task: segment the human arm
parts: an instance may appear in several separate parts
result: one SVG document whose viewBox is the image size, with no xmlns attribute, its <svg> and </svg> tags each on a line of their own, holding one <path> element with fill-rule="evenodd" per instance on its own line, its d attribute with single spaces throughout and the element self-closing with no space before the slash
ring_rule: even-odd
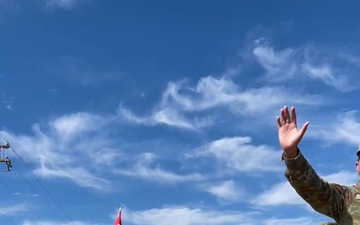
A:
<svg viewBox="0 0 360 225">
<path fill-rule="evenodd" d="M 286 167 L 285 176 L 291 185 L 301 198 L 302 198 L 316 211 L 324 215 L 328 216 L 332 218 L 336 221 L 339 221 L 341 214 L 346 207 L 345 198 L 348 191 L 347 189 L 337 184 L 329 183 L 321 178 L 315 171 L 308 162 L 302 153 L 298 149 L 298 155 L 294 158 L 289 158 L 283 157 Z"/>
<path fill-rule="evenodd" d="M 345 195 L 347 191 L 346 189 L 339 185 L 329 183 L 322 179 L 318 175 L 308 162 L 300 151 L 298 146 L 307 129 L 309 122 L 304 123 L 300 129 L 297 129 L 297 122 L 295 108 L 291 108 L 291 113 L 286 106 L 280 110 L 280 116 L 276 118 L 277 124 L 279 140 L 280 145 L 283 150 L 283 159 L 285 162 L 286 168 L 285 175 L 290 184 L 299 195 L 301 197 L 315 210 L 336 220 L 339 221 L 340 214 L 343 210 L 345 206 Z"/>
</svg>

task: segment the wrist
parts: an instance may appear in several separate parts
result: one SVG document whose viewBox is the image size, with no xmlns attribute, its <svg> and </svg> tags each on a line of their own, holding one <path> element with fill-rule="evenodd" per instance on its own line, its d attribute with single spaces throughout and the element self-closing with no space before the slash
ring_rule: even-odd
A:
<svg viewBox="0 0 360 225">
<path fill-rule="evenodd" d="M 286 158 L 296 158 L 298 156 L 299 152 L 298 148 L 296 147 L 294 148 L 284 149 L 284 154 Z"/>
</svg>

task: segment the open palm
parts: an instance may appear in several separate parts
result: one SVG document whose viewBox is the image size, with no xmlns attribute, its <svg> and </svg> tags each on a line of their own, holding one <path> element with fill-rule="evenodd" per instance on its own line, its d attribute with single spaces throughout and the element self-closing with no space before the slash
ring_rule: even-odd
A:
<svg viewBox="0 0 360 225">
<path fill-rule="evenodd" d="M 291 107 L 291 116 L 288 107 L 285 106 L 285 107 L 280 110 L 280 116 L 275 120 L 277 121 L 278 135 L 280 145 L 283 150 L 291 155 L 297 151 L 297 147 L 306 131 L 307 128 L 309 124 L 309 122 L 304 123 L 304 124 L 300 130 L 297 129 L 297 121 L 295 108 Z"/>
</svg>

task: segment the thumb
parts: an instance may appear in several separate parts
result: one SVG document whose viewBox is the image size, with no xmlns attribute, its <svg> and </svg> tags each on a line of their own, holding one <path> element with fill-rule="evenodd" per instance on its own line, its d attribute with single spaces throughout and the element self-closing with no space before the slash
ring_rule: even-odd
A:
<svg viewBox="0 0 360 225">
<path fill-rule="evenodd" d="M 300 131 L 300 138 L 302 138 L 305 133 L 307 129 L 309 124 L 310 124 L 310 122 L 306 122 L 306 124 L 305 122 L 299 131 Z"/>
</svg>

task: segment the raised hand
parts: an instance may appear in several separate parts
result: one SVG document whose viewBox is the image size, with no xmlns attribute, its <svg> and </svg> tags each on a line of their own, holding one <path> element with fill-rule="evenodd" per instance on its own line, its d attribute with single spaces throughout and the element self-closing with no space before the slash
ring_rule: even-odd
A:
<svg viewBox="0 0 360 225">
<path fill-rule="evenodd" d="M 280 110 L 280 117 L 275 118 L 277 122 L 278 134 L 279 142 L 281 147 L 284 151 L 286 156 L 290 158 L 296 157 L 297 155 L 297 147 L 305 133 L 309 124 L 309 122 L 304 123 L 300 130 L 297 129 L 297 125 L 296 114 L 295 108 L 291 107 L 291 117 L 287 105 Z"/>
</svg>

